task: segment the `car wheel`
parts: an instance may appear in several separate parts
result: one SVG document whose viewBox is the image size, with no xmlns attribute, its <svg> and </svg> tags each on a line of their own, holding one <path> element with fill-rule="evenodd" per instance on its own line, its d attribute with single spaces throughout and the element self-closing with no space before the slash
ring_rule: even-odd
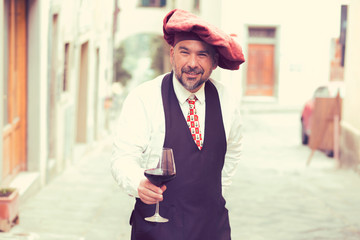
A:
<svg viewBox="0 0 360 240">
<path fill-rule="evenodd" d="M 307 145 L 309 141 L 309 137 L 306 133 L 303 121 L 301 119 L 301 140 L 303 145 Z"/>
</svg>

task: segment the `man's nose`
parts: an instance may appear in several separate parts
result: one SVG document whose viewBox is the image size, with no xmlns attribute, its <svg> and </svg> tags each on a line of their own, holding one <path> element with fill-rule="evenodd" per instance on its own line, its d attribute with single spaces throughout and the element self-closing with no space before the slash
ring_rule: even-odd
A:
<svg viewBox="0 0 360 240">
<path fill-rule="evenodd" d="M 188 62 L 189 67 L 193 68 L 197 66 L 197 61 L 196 56 L 192 55 L 191 55 Z"/>
</svg>

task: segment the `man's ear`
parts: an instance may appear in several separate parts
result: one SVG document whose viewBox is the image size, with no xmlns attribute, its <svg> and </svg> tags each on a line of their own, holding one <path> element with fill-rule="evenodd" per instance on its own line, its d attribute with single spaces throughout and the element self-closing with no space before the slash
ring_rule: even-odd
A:
<svg viewBox="0 0 360 240">
<path fill-rule="evenodd" d="M 170 61 L 171 65 L 173 65 L 173 61 L 174 51 L 174 47 L 171 47 L 170 50 Z"/>
</svg>

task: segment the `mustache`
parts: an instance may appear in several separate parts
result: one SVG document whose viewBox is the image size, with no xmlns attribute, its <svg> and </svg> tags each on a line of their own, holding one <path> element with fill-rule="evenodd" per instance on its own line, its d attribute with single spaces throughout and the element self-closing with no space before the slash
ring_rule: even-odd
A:
<svg viewBox="0 0 360 240">
<path fill-rule="evenodd" d="M 184 67 L 181 69 L 183 73 L 194 74 L 203 74 L 204 72 L 203 70 L 197 67 L 193 68 L 188 66 L 186 67 Z"/>
</svg>

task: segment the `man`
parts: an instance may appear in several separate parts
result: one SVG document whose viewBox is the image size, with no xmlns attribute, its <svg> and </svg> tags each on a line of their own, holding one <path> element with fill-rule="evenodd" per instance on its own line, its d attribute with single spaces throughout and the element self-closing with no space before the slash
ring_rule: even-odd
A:
<svg viewBox="0 0 360 240">
<path fill-rule="evenodd" d="M 170 56 L 173 71 L 141 85 L 131 92 L 124 103 L 118 126 L 119 130 L 115 137 L 112 164 L 112 174 L 120 186 L 130 195 L 137 199 L 130 221 L 132 228 L 132 240 L 186 240 L 230 240 L 230 227 L 228 214 L 222 192 L 230 183 L 240 157 L 241 148 L 240 118 L 238 106 L 227 88 L 222 83 L 209 79 L 212 72 L 217 66 L 235 71 L 244 60 L 241 48 L 237 42 L 217 28 L 205 22 L 196 16 L 183 10 L 173 10 L 164 17 L 163 31 L 165 40 L 171 45 Z M 154 186 L 144 177 L 144 170 L 156 167 L 162 147 L 173 148 L 177 173 L 175 179 L 161 187 Z M 153 215 L 156 201 L 161 201 L 160 214 L 169 219 L 169 223 L 157 223 L 147 222 L 144 218 Z"/>
</svg>

